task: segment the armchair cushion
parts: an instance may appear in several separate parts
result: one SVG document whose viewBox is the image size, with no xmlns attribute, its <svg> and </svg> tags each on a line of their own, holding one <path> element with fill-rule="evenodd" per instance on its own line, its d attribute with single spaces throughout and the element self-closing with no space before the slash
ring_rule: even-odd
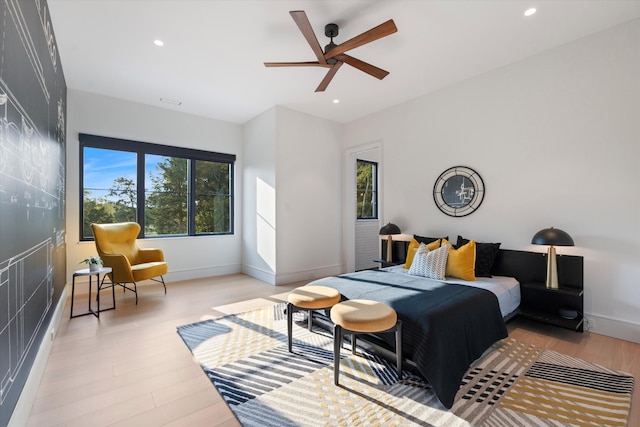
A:
<svg viewBox="0 0 640 427">
<path fill-rule="evenodd" d="M 161 276 L 167 273 L 168 267 L 166 262 L 147 262 L 149 263 L 144 263 L 132 265 L 131 268 L 133 275 L 134 281 L 139 281 L 149 279 L 156 277 Z"/>
</svg>

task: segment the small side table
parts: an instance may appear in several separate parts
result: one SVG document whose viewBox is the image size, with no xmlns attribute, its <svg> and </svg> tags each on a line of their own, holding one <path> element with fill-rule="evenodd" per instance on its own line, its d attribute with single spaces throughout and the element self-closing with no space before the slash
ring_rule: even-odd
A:
<svg viewBox="0 0 640 427">
<path fill-rule="evenodd" d="M 103 287 L 104 281 L 107 276 L 107 274 L 112 272 L 112 267 L 102 267 L 97 270 L 92 271 L 88 268 L 75 271 L 73 274 L 72 283 L 71 308 L 70 318 L 78 317 L 92 314 L 99 318 L 99 312 L 115 309 L 115 292 L 113 284 L 111 283 L 113 303 L 112 307 L 104 309 L 100 309 L 100 291 Z M 83 276 L 89 276 L 88 312 L 73 315 L 75 283 L 76 277 L 80 277 Z M 95 312 L 91 306 L 92 278 L 95 274 L 97 278 L 97 308 Z M 103 274 L 102 281 L 100 281 L 100 275 Z"/>
</svg>

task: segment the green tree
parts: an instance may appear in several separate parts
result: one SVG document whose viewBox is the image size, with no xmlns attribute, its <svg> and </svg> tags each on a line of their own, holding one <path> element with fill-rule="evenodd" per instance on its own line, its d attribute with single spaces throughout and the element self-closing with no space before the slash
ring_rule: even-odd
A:
<svg viewBox="0 0 640 427">
<path fill-rule="evenodd" d="M 136 184 L 132 179 L 125 177 L 119 177 L 114 180 L 110 189 L 107 195 L 113 206 L 114 210 L 115 222 L 121 222 L 136 221 L 137 216 L 136 215 L 137 197 Z"/>
<path fill-rule="evenodd" d="M 187 219 L 188 205 L 188 164 L 187 159 L 170 157 L 165 157 L 162 161 L 157 163 L 155 172 L 150 174 L 151 191 L 147 194 L 145 208 L 145 234 L 152 235 L 186 234 L 188 229 Z"/>
<path fill-rule="evenodd" d="M 357 212 L 357 218 L 375 218 L 377 214 L 376 207 L 375 180 L 376 164 L 374 163 L 362 161 L 358 161 L 356 171 Z"/>
<path fill-rule="evenodd" d="M 93 223 L 110 223 L 115 222 L 115 215 L 113 206 L 107 199 L 103 198 L 92 197 L 92 193 L 88 190 L 84 190 L 84 195 L 83 205 L 84 209 L 83 224 L 83 237 L 93 237 L 93 233 L 90 225 Z"/>
<path fill-rule="evenodd" d="M 196 224 L 196 233 L 204 233 L 229 232 L 231 228 L 230 189 L 230 164 L 198 160 L 196 163 L 195 183 L 196 203 L 195 220 Z"/>
</svg>

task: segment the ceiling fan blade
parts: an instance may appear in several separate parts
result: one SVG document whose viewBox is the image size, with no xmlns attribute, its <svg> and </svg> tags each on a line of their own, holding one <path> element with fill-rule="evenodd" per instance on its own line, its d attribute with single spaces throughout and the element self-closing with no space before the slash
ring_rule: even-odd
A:
<svg viewBox="0 0 640 427">
<path fill-rule="evenodd" d="M 290 14 L 302 33 L 305 38 L 311 47 L 318 60 L 321 64 L 325 64 L 326 60 L 322 49 L 313 30 L 305 12 L 303 11 L 290 11 Z"/>
<path fill-rule="evenodd" d="M 346 54 L 340 54 L 335 56 L 335 58 L 347 64 L 368 74 L 381 80 L 389 74 L 389 72 L 384 70 Z"/>
<path fill-rule="evenodd" d="M 264 62 L 265 67 L 291 67 L 300 66 L 304 67 L 308 66 L 323 67 L 328 68 L 332 67 L 331 65 L 326 63 L 322 64 L 316 61 L 311 62 Z"/>
<path fill-rule="evenodd" d="M 393 20 L 391 19 L 353 38 L 342 43 L 325 53 L 325 59 L 333 58 L 337 55 L 371 42 L 387 36 L 396 32 L 397 32 L 397 28 Z"/>
<path fill-rule="evenodd" d="M 339 61 L 333 65 L 319 85 L 316 89 L 315 92 L 322 92 L 326 89 L 338 70 L 341 66 L 342 66 L 343 62 Z"/>
</svg>

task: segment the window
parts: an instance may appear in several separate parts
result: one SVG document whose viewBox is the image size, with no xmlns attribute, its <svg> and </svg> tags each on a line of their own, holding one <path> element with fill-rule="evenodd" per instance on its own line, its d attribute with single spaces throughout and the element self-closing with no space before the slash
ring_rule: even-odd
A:
<svg viewBox="0 0 640 427">
<path fill-rule="evenodd" d="M 208 152 L 90 135 L 80 134 L 80 187 L 82 196 L 80 200 L 81 240 L 93 240 L 93 235 L 90 224 L 135 221 L 141 225 L 141 237 L 228 234 L 233 233 L 233 167 L 236 155 Z"/>
<path fill-rule="evenodd" d="M 357 160 L 356 171 L 357 215 L 357 219 L 378 219 L 377 200 L 378 191 L 377 168 L 377 163 L 363 160 Z"/>
</svg>

